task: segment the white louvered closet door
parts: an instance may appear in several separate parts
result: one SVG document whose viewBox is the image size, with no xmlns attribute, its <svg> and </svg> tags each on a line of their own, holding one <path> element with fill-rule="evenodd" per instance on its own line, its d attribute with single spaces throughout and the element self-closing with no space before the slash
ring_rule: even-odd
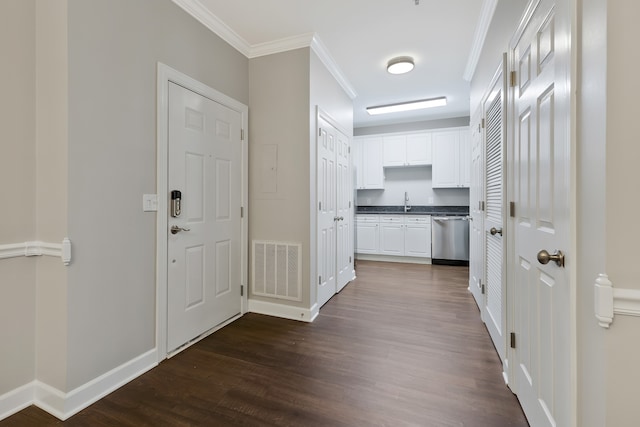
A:
<svg viewBox="0 0 640 427">
<path fill-rule="evenodd" d="M 506 347 L 506 295 L 503 277 L 505 265 L 504 259 L 505 247 L 503 234 L 504 220 L 504 142 L 505 130 L 504 109 L 505 77 L 504 66 L 506 60 L 504 59 L 494 78 L 491 89 L 484 103 L 486 152 L 485 163 L 486 167 L 485 180 L 485 189 L 486 205 L 484 221 L 485 231 L 485 270 L 486 296 L 483 317 L 495 347 L 502 361 L 505 361 Z"/>
</svg>

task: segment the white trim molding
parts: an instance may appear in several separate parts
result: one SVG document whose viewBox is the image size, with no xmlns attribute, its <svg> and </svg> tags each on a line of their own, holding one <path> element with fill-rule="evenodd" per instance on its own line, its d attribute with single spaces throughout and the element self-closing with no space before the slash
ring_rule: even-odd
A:
<svg viewBox="0 0 640 427">
<path fill-rule="evenodd" d="M 609 328 L 614 319 L 615 314 L 622 315 L 640 317 L 640 290 L 634 289 L 615 289 L 607 274 L 600 274 L 595 281 L 595 315 L 600 326 L 604 328 Z"/>
<path fill-rule="evenodd" d="M 2 245 L 0 245 L 0 259 L 14 258 L 23 256 L 27 257 L 36 256 L 47 256 L 60 257 L 64 265 L 67 266 L 71 263 L 71 242 L 69 238 L 65 237 L 60 244 L 51 243 L 39 241 L 30 241 L 22 243 Z"/>
<path fill-rule="evenodd" d="M 250 59 L 306 47 L 310 47 L 319 57 L 321 61 L 351 99 L 355 99 L 357 94 L 327 49 L 315 33 L 308 33 L 252 45 L 222 21 L 198 0 L 171 0 L 177 5 L 207 28 L 233 47 L 246 57 Z M 485 2 L 497 2 L 497 0 L 485 0 Z"/>
<path fill-rule="evenodd" d="M 59 390 L 47 384 L 36 380 L 0 396 L 0 420 L 5 418 L 33 404 L 43 410 L 63 421 L 122 386 L 157 366 L 157 349 L 154 348 L 67 393 Z"/>
<path fill-rule="evenodd" d="M 313 322 L 319 313 L 319 309 L 315 303 L 311 308 L 304 308 L 282 304 L 280 304 L 253 299 L 248 299 L 248 311 L 252 313 L 262 314 L 276 317 L 305 322 Z"/>
<path fill-rule="evenodd" d="M 469 81 L 472 79 L 484 45 L 485 39 L 498 3 L 498 0 L 484 0 L 481 8 L 480 17 L 475 32 L 471 49 L 463 75 L 464 80 Z"/>
</svg>

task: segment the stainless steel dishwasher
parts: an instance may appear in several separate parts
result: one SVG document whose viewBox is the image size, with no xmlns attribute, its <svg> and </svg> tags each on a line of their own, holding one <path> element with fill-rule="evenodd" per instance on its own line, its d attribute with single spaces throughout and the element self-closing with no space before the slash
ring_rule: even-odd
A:
<svg viewBox="0 0 640 427">
<path fill-rule="evenodd" d="M 441 215 L 443 216 L 432 216 L 432 264 L 461 265 L 469 265 L 469 215 L 457 216 Z"/>
</svg>

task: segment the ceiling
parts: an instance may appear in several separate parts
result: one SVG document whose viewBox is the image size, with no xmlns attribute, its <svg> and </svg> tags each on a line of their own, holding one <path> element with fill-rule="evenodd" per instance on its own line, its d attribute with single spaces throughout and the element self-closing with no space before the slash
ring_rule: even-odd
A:
<svg viewBox="0 0 640 427">
<path fill-rule="evenodd" d="M 418 5 L 415 0 L 173 0 L 191 13 L 208 14 L 208 21 L 214 23 L 215 31 L 233 45 L 249 47 L 243 53 L 250 57 L 267 46 L 289 46 L 297 40 L 310 39 L 310 35 L 315 34 L 337 66 L 338 73 L 344 77 L 343 86 L 350 87 L 354 96 L 354 127 L 359 127 L 469 116 L 469 83 L 463 77 L 468 64 L 473 67 L 474 50 L 479 54 L 478 39 L 483 38 L 482 23 L 486 7 L 481 0 L 419 0 Z M 437 97 L 446 96 L 449 105 L 414 112 L 394 113 L 381 116 L 368 116 L 365 107 Z M 415 61 L 415 70 L 405 75 L 392 75 L 386 72 L 387 61 L 398 56 L 412 56 Z"/>
</svg>

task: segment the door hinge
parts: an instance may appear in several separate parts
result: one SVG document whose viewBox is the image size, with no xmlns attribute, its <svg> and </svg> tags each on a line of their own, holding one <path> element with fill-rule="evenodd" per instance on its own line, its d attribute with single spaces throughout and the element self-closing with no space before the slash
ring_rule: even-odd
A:
<svg viewBox="0 0 640 427">
<path fill-rule="evenodd" d="M 351 151 L 351 147 L 348 147 L 348 152 L 350 155 Z"/>
<path fill-rule="evenodd" d="M 483 130 L 485 127 L 485 120 L 483 117 L 481 120 L 481 126 Z"/>
<path fill-rule="evenodd" d="M 244 141 L 244 129 L 241 129 L 241 140 Z"/>
<path fill-rule="evenodd" d="M 510 83 L 509 83 L 511 87 L 515 87 L 517 83 L 517 76 L 516 71 L 511 71 L 510 74 Z"/>
<path fill-rule="evenodd" d="M 484 295 L 486 291 L 485 288 L 485 284 L 480 281 L 481 293 L 482 294 Z"/>
<path fill-rule="evenodd" d="M 514 349 L 516 348 L 516 336 L 515 332 L 511 332 L 510 335 L 510 347 Z"/>
<path fill-rule="evenodd" d="M 350 200 L 349 202 L 349 208 L 353 207 L 352 206 L 352 202 Z"/>
<path fill-rule="evenodd" d="M 320 128 L 318 128 L 318 136 L 322 136 L 322 129 Z"/>
<path fill-rule="evenodd" d="M 515 202 L 511 201 L 509 204 L 509 209 L 510 217 L 515 218 Z"/>
<path fill-rule="evenodd" d="M 350 255 L 349 259 L 349 263 L 353 262 L 352 261 L 352 257 Z"/>
<path fill-rule="evenodd" d="M 323 203 L 319 202 L 319 209 L 321 212 L 322 208 L 322 204 Z"/>
<path fill-rule="evenodd" d="M 319 276 L 319 285 L 323 284 L 322 283 L 322 278 L 323 277 Z"/>
<path fill-rule="evenodd" d="M 485 209 L 485 202 L 483 201 L 479 201 L 479 209 L 480 211 L 484 211 Z"/>
<path fill-rule="evenodd" d="M 240 215 L 242 219 L 244 216 L 244 209 L 241 205 L 240 210 Z"/>
<path fill-rule="evenodd" d="M 244 294 L 244 287 L 242 284 L 240 290 L 241 292 L 240 293 L 242 297 Z"/>
</svg>

